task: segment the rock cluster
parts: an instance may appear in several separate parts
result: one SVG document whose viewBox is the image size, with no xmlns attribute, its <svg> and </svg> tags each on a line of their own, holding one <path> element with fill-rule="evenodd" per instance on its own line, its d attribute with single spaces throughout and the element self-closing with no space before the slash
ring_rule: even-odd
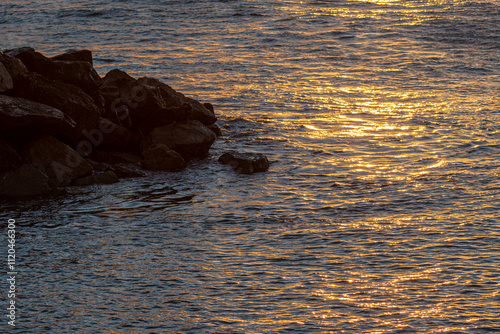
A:
<svg viewBox="0 0 500 334">
<path fill-rule="evenodd" d="M 101 78 L 93 67 L 92 53 L 87 50 L 75 50 L 50 58 L 45 56 L 31 48 L 20 48 L 0 52 L 0 197 L 15 197 L 45 194 L 70 185 L 85 185 L 117 182 L 119 178 L 141 175 L 134 170 L 117 164 L 124 162 L 135 163 L 145 169 L 173 171 L 182 170 L 190 159 L 206 157 L 211 146 L 220 130 L 215 123 L 217 119 L 210 103 L 203 104 L 176 91 L 166 84 L 154 78 L 134 78 L 116 68 Z"/>
</svg>

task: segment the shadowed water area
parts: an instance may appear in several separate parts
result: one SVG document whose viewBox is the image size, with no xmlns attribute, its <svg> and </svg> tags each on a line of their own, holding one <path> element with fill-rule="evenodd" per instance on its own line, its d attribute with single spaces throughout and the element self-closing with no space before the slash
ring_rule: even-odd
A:
<svg viewBox="0 0 500 334">
<path fill-rule="evenodd" d="M 156 173 L 110 185 L 70 188 L 68 195 L 17 202 L 1 202 L 0 218 L 17 220 L 19 333 L 415 333 L 500 333 L 500 3 L 496 1 L 374 1 L 223 0 L 161 1 L 145 0 L 3 1 L 0 5 L 1 49 L 28 45 L 51 57 L 72 48 L 87 48 L 94 52 L 94 65 L 101 75 L 117 67 L 136 77 L 155 76 L 184 94 L 214 105 L 223 132 L 206 160 L 193 162 L 180 173 Z M 272 163 L 268 172 L 241 176 L 216 160 L 227 149 L 265 153 Z"/>
</svg>

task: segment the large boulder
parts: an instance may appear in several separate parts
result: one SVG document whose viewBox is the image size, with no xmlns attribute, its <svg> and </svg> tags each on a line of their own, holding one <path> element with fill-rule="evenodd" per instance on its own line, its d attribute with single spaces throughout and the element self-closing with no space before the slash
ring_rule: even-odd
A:
<svg viewBox="0 0 500 334">
<path fill-rule="evenodd" d="M 234 170 L 240 173 L 245 174 L 249 174 L 266 171 L 269 167 L 269 163 L 267 157 L 261 154 L 257 153 L 241 153 L 233 151 L 229 151 L 220 156 L 218 161 L 223 164 L 228 164 L 232 166 Z"/>
<path fill-rule="evenodd" d="M 99 92 L 105 100 L 105 117 L 122 126 L 130 128 L 144 136 L 150 132 L 152 128 L 176 122 L 181 122 L 190 119 L 198 120 L 206 125 L 213 124 L 216 120 L 213 108 L 209 109 L 194 99 L 188 98 L 174 90 L 169 86 L 156 79 L 150 78 L 135 79 L 124 72 L 116 69 L 107 73 L 103 80 L 103 84 L 100 88 Z"/>
<path fill-rule="evenodd" d="M 129 110 L 129 114 L 133 124 L 139 125 L 146 120 L 152 115 L 157 113 L 162 109 L 166 109 L 166 104 L 162 97 L 158 88 L 156 87 L 143 84 L 138 81 L 133 81 L 135 82 L 126 85 L 120 89 L 120 94 L 121 102 L 126 104 Z"/>
<path fill-rule="evenodd" d="M 101 117 L 99 110 L 91 97 L 86 94 L 79 88 L 73 85 L 49 79 L 33 72 L 25 75 L 20 76 L 14 80 L 14 94 L 19 97 L 42 103 L 57 108 L 76 122 L 75 129 L 75 139 L 81 139 L 84 131 L 90 131 L 97 128 Z"/>
<path fill-rule="evenodd" d="M 165 171 L 178 171 L 183 169 L 187 166 L 185 162 L 181 155 L 167 146 L 162 144 L 156 144 L 142 152 L 144 159 L 142 162 L 143 167 L 148 170 Z"/>
<path fill-rule="evenodd" d="M 185 96 L 181 93 L 176 91 L 168 85 L 155 78 L 149 78 L 145 77 L 137 80 L 137 82 L 143 85 L 157 88 L 167 108 L 168 107 L 180 107 L 184 104 L 190 104 L 192 107 L 192 119 L 199 121 L 205 125 L 209 125 L 215 123 L 217 119 L 215 116 L 214 112 L 209 110 L 203 105 L 199 102 L 191 98 Z"/>
<path fill-rule="evenodd" d="M 51 79 L 56 80 L 75 85 L 76 86 L 87 92 L 96 91 L 102 83 L 102 80 L 90 63 L 86 61 L 63 61 L 51 59 L 45 56 L 31 48 L 26 47 L 5 51 L 5 53 L 21 60 L 28 70 L 32 71 Z"/>
<path fill-rule="evenodd" d="M 132 78 L 122 71 L 115 70 L 108 73 L 104 80 L 105 84 L 101 89 L 101 94 L 105 100 L 106 110 L 105 117 L 122 126 L 129 128 L 142 135 L 146 135 L 155 127 L 170 124 L 176 121 L 182 121 L 191 118 L 192 114 L 192 107 L 189 103 L 185 103 L 178 106 L 172 106 L 168 107 L 163 98 L 158 87 L 146 84 Z"/>
<path fill-rule="evenodd" d="M 136 80 L 125 72 L 118 69 L 113 69 L 106 74 L 103 79 L 103 85 L 101 86 L 114 86 L 120 89 L 127 85 L 136 81 Z"/>
<path fill-rule="evenodd" d="M 13 81 L 12 77 L 6 68 L 3 64 L 4 63 L 0 63 L 0 93 L 4 93 L 12 90 L 13 88 Z"/>
<path fill-rule="evenodd" d="M 113 151 L 132 152 L 139 152 L 141 140 L 142 138 L 137 134 L 132 132 L 128 129 L 118 125 L 102 117 L 97 128 L 89 131 L 84 131 L 85 140 L 88 141 L 87 145 L 91 144 L 93 149 Z"/>
<path fill-rule="evenodd" d="M 144 136 L 150 133 L 153 128 L 170 124 L 176 122 L 181 122 L 186 121 L 190 119 L 192 114 L 192 106 L 186 103 L 179 107 L 162 108 L 156 109 L 150 113 L 148 118 L 139 124 L 136 128 L 138 133 Z"/>
<path fill-rule="evenodd" d="M 5 67 L 13 79 L 14 79 L 19 76 L 28 73 L 28 70 L 22 62 L 18 59 L 7 54 L 0 52 L 0 63 L 2 63 Z"/>
<path fill-rule="evenodd" d="M 52 60 L 65 61 L 84 61 L 89 63 L 93 66 L 93 60 L 92 51 L 83 49 L 84 50 L 71 50 L 66 52 L 66 53 L 55 56 L 51 58 Z"/>
<path fill-rule="evenodd" d="M 77 152 L 68 146 L 54 138 L 49 136 L 44 136 L 26 145 L 22 150 L 22 156 L 25 161 L 34 165 L 49 177 L 49 185 L 54 186 L 68 186 L 75 180 L 84 176 L 91 175 L 93 170 L 90 164 Z"/>
<path fill-rule="evenodd" d="M 33 196 L 42 195 L 50 192 L 49 180 L 47 176 L 35 166 L 31 164 L 24 164 L 15 170 L 7 173 L 0 174 L 0 197 L 9 197 L 13 198 L 18 197 Z"/>
<path fill-rule="evenodd" d="M 22 139 L 30 137 L 34 135 L 46 133 L 67 138 L 75 137 L 76 133 L 75 127 L 77 125 L 73 119 L 57 109 L 46 105 L 21 98 L 0 95 L 0 131 L 5 135 Z"/>
<path fill-rule="evenodd" d="M 0 173 L 6 172 L 14 169 L 20 165 L 22 161 L 17 151 L 4 140 L 0 140 Z"/>
<path fill-rule="evenodd" d="M 149 135 L 144 138 L 142 145 L 143 148 L 147 148 L 155 144 L 163 144 L 176 151 L 183 156 L 184 159 L 198 158 L 202 158 L 206 157 L 211 146 L 216 138 L 215 134 L 200 122 L 195 120 L 191 120 L 186 122 L 181 122 L 155 128 L 151 131 Z"/>
</svg>

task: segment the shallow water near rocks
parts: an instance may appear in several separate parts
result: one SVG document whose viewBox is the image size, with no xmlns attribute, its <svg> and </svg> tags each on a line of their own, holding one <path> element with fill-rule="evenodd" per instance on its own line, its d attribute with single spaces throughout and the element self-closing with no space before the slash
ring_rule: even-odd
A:
<svg viewBox="0 0 500 334">
<path fill-rule="evenodd" d="M 118 67 L 135 76 L 154 76 L 187 95 L 214 104 L 224 136 L 216 141 L 207 160 L 192 162 L 183 173 L 156 173 L 110 185 L 71 188 L 68 195 L 17 202 L 1 202 L 1 219 L 17 219 L 18 285 L 18 333 L 281 333 L 500 333 L 500 158 L 500 4 L 496 1 L 299 1 L 293 0 L 171 1 L 6 1 L 0 4 L 1 49 L 29 45 L 50 57 L 71 48 L 91 48 L 99 74 Z M 272 165 L 267 173 L 240 176 L 216 159 L 229 149 L 267 154 Z"/>
</svg>

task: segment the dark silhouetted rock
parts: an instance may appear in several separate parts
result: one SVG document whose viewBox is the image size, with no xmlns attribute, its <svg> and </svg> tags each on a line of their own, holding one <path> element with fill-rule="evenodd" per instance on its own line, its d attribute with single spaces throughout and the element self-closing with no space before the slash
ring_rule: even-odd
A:
<svg viewBox="0 0 500 334">
<path fill-rule="evenodd" d="M 161 96 L 167 107 L 180 107 L 186 103 L 190 104 L 192 107 L 192 118 L 199 121 L 206 125 L 214 124 L 217 119 L 214 114 L 214 113 L 210 111 L 203 105 L 199 102 L 191 98 L 189 98 L 171 88 L 170 86 L 164 83 L 157 79 L 151 78 L 141 78 L 137 80 L 138 83 L 149 86 L 158 88 Z"/>
<path fill-rule="evenodd" d="M 73 185 L 80 186 L 86 186 L 98 184 L 111 184 L 119 182 L 119 180 L 116 174 L 112 171 L 105 171 L 107 172 L 102 172 L 96 173 L 92 175 L 77 179 L 73 182 Z"/>
<path fill-rule="evenodd" d="M 48 105 L 58 109 L 75 121 L 76 123 L 75 135 L 76 139 L 81 139 L 83 135 L 83 131 L 90 131 L 97 128 L 101 117 L 100 112 L 91 97 L 86 94 L 78 87 L 58 81 L 52 80 L 35 73 L 31 73 L 19 77 L 14 80 L 15 89 L 14 94 L 20 97 Z"/>
<path fill-rule="evenodd" d="M 4 93 L 13 90 L 14 86 L 13 85 L 13 80 L 10 74 L 6 68 L 3 64 L 4 63 L 0 63 L 0 93 Z"/>
<path fill-rule="evenodd" d="M 210 103 L 203 103 L 203 106 L 213 114 L 215 115 L 214 108 L 212 104 Z"/>
<path fill-rule="evenodd" d="M 128 128 L 134 127 L 138 133 L 145 135 L 154 127 L 165 125 L 175 122 L 181 122 L 190 119 L 198 120 L 205 124 L 213 124 L 216 120 L 214 113 L 205 108 L 202 104 L 177 92 L 169 86 L 154 78 L 141 78 L 136 80 L 123 71 L 115 69 L 107 73 L 103 80 L 103 84 L 100 88 L 100 93 L 105 99 L 105 117 L 110 119 L 115 123 Z"/>
<path fill-rule="evenodd" d="M 225 153 L 221 155 L 218 161 L 223 164 L 228 164 L 232 166 L 234 170 L 240 173 L 245 174 L 249 174 L 266 171 L 269 167 L 269 163 L 267 157 L 261 154 L 257 153 L 241 153 L 233 151 Z"/>
<path fill-rule="evenodd" d="M 66 186 L 71 184 L 74 180 L 91 174 L 93 170 L 90 164 L 77 152 L 68 146 L 54 138 L 49 136 L 43 136 L 37 140 L 28 144 L 23 147 L 22 154 L 23 159 L 27 162 L 35 165 L 45 174 L 49 177 L 49 184 L 52 186 Z"/>
<path fill-rule="evenodd" d="M 217 124 L 210 124 L 212 125 L 208 125 L 207 128 L 209 129 L 218 137 L 222 136 L 222 132 L 220 128 Z"/>
<path fill-rule="evenodd" d="M 12 147 L 4 140 L 0 140 L 0 173 L 12 170 L 19 166 L 22 162 L 21 158 L 16 150 Z"/>
<path fill-rule="evenodd" d="M 154 112 L 150 113 L 149 117 L 136 128 L 141 135 L 145 136 L 151 132 L 153 128 L 170 124 L 174 122 L 182 122 L 186 121 L 190 119 L 192 114 L 192 106 L 186 103 L 179 107 L 164 108 L 156 109 Z"/>
<path fill-rule="evenodd" d="M 97 91 L 90 91 L 86 92 L 92 99 L 97 107 L 101 116 L 105 114 L 105 101 L 104 97 L 100 94 L 100 92 L 96 90 Z"/>
<path fill-rule="evenodd" d="M 161 109 L 166 109 L 166 105 L 157 87 L 146 85 L 137 81 L 127 85 L 120 89 L 120 94 L 121 102 L 127 106 L 132 123 L 137 125 L 147 120 L 152 115 L 158 113 Z"/>
<path fill-rule="evenodd" d="M 0 53 L 0 63 L 2 63 L 5 67 L 13 79 L 14 79 L 19 76 L 28 73 L 28 71 L 24 64 L 18 59 L 9 55 L 2 53 Z"/>
<path fill-rule="evenodd" d="M 0 196 L 13 198 L 18 197 L 34 196 L 46 194 L 51 191 L 49 184 L 47 175 L 46 175 L 35 166 L 31 164 L 24 164 L 15 170 L 7 173 L 0 174 Z"/>
<path fill-rule="evenodd" d="M 116 69 L 109 72 L 103 79 L 103 84 L 100 89 L 100 93 L 103 97 L 105 101 L 105 117 L 124 127 L 131 128 L 134 124 L 136 127 L 145 121 L 153 114 L 158 114 L 160 109 L 165 109 L 165 104 L 157 88 L 139 83 L 125 72 Z"/>
<path fill-rule="evenodd" d="M 51 58 L 52 60 L 65 61 L 82 61 L 87 62 L 93 65 L 93 59 L 92 52 L 89 50 L 71 50 L 63 54 L 55 56 Z"/>
<path fill-rule="evenodd" d="M 138 135 L 125 128 L 113 123 L 109 119 L 102 118 L 99 123 L 99 127 L 90 131 L 85 131 L 84 135 L 87 141 L 91 143 L 95 149 L 102 150 L 126 152 L 139 152 L 140 144 L 142 138 Z"/>
<path fill-rule="evenodd" d="M 88 158 L 84 159 L 90 164 L 94 171 L 95 172 L 104 172 L 110 170 L 111 170 L 112 166 L 108 164 L 100 162 L 98 162 Z"/>
<path fill-rule="evenodd" d="M 135 82 L 136 80 L 125 72 L 118 69 L 113 69 L 107 73 L 103 79 L 103 83 L 102 86 L 114 86 L 118 88 L 119 89 L 123 88 L 124 86 Z"/>
<path fill-rule="evenodd" d="M 131 122 L 129 107 L 127 102 L 122 100 L 120 96 L 120 91 L 118 87 L 114 85 L 110 84 L 104 84 L 99 90 L 99 95 L 103 98 L 104 102 L 105 110 L 103 116 L 109 119 L 114 123 L 123 127 L 128 128 L 132 128 L 132 120 Z"/>
<path fill-rule="evenodd" d="M 166 126 L 154 128 L 147 137 L 143 140 L 142 148 L 146 148 L 151 146 L 154 144 L 163 144 L 176 151 L 183 156 L 184 159 L 196 158 L 197 157 L 201 158 L 206 157 L 211 146 L 216 138 L 215 134 L 200 122 L 192 119 L 191 121 L 179 123 L 174 123 Z"/>
<path fill-rule="evenodd" d="M 6 49 L 3 53 L 13 57 L 15 57 L 20 54 L 27 53 L 31 53 L 36 52 L 35 49 L 34 49 L 30 47 L 18 47 L 20 48 L 16 48 L 7 50 Z"/>
<path fill-rule="evenodd" d="M 148 170 L 167 171 L 178 171 L 183 169 L 187 166 L 185 162 L 181 155 L 167 146 L 162 144 L 156 144 L 142 152 L 144 159 L 141 164 Z"/>
<path fill-rule="evenodd" d="M 29 71 L 35 72 L 48 78 L 75 85 L 76 86 L 87 92 L 96 91 L 102 83 L 102 80 L 90 63 L 86 61 L 63 61 L 53 60 L 30 48 L 20 48 L 4 52 L 19 59 L 20 59 Z"/>
<path fill-rule="evenodd" d="M 130 153 L 113 151 L 114 152 L 102 151 L 93 151 L 92 158 L 97 161 L 102 162 L 109 164 L 128 163 L 138 163 L 143 159 L 138 155 Z"/>
<path fill-rule="evenodd" d="M 0 131 L 5 135 L 18 138 L 28 138 L 34 135 L 48 133 L 66 138 L 74 137 L 76 134 L 75 121 L 59 110 L 50 106 L 35 102 L 26 99 L 0 95 Z"/>
</svg>

